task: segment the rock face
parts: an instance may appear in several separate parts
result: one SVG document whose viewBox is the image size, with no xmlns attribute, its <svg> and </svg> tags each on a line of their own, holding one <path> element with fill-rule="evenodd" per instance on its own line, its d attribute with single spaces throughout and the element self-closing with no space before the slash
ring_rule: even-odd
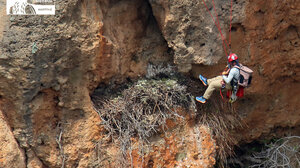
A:
<svg viewBox="0 0 300 168">
<path fill-rule="evenodd" d="M 191 128 L 191 123 L 175 123 L 169 120 L 168 124 L 169 130 L 161 134 L 154 136 L 149 139 L 149 145 L 143 147 L 143 151 L 141 145 L 137 139 L 132 140 L 132 144 L 131 151 L 129 151 L 128 158 L 129 165 L 126 167 L 130 167 L 131 163 L 133 168 L 143 167 L 176 167 L 180 168 L 185 166 L 193 168 L 205 168 L 212 167 L 216 162 L 215 155 L 216 157 L 216 143 L 212 136 L 210 129 L 204 125 L 193 125 Z M 118 158 L 120 158 L 120 155 L 118 147 L 110 145 L 106 152 L 101 154 L 102 159 L 101 166 L 104 167 L 124 167 Z M 145 154 L 141 157 L 142 152 Z"/>
<path fill-rule="evenodd" d="M 1 111 L 0 116 L 0 132 L 1 130 L 0 139 L 0 146 L 1 150 L 0 155 L 0 167 L 7 167 L 5 166 L 16 167 L 24 168 L 26 167 L 25 162 L 25 157 L 24 152 L 19 146 L 14 137 L 14 136 L 11 131 L 9 126 L 5 120 L 3 115 Z"/>
<path fill-rule="evenodd" d="M 204 168 L 211 167 L 215 164 L 216 148 L 216 144 L 212 137 L 211 133 L 208 127 L 204 126 L 194 125 L 194 129 L 189 128 L 187 124 L 186 126 L 179 127 L 169 132 L 165 136 L 159 137 L 153 137 L 150 146 L 150 150 L 146 153 L 143 163 L 139 155 L 136 151 L 133 151 L 133 158 L 135 167 L 179 167 Z"/>
<path fill-rule="evenodd" d="M 296 1 L 283 2 L 281 1 L 252 1 L 246 6 L 245 11 L 246 18 L 240 23 L 235 25 L 236 30 L 233 34 L 232 42 L 233 50 L 237 52 L 241 57 L 241 61 L 253 68 L 255 72 L 252 88 L 247 91 L 249 95 L 240 105 L 239 111 L 245 115 L 245 122 L 248 123 L 249 129 L 244 133 L 242 138 L 249 141 L 269 132 L 275 128 L 299 127 L 300 122 L 299 113 L 299 97 L 299 75 L 300 71 L 299 66 L 299 59 L 298 57 L 300 49 L 300 38 L 299 34 L 300 30 L 300 8 Z"/>
<path fill-rule="evenodd" d="M 168 46 L 174 50 L 174 61 L 178 66 L 180 71 L 187 72 L 192 69 L 192 64 L 197 64 L 212 65 L 217 64 L 220 59 L 226 55 L 223 54 L 222 41 L 218 29 L 214 22 L 218 22 L 212 3 L 206 2 L 207 6 L 214 17 L 214 21 L 211 17 L 204 4 L 200 1 L 176 0 L 172 1 L 156 0 L 150 0 L 153 10 L 154 15 L 157 20 L 164 37 L 168 43 Z M 227 1 L 215 1 L 215 7 L 220 23 L 222 33 L 225 37 L 229 30 L 230 17 L 230 10 L 231 4 Z M 245 15 L 244 10 L 246 2 L 243 0 L 234 2 L 233 14 L 233 22 L 238 23 L 245 19 Z"/>
<path fill-rule="evenodd" d="M 189 72 L 195 76 L 201 73 L 210 77 L 219 73 L 225 63 L 225 57 L 222 47 L 222 42 L 217 29 L 201 1 L 189 0 L 177 0 L 171 1 L 153 0 L 77 0 L 56 2 L 56 16 L 7 16 L 5 12 L 6 0 L 0 0 L 0 167 L 102 167 L 97 161 L 97 144 L 102 138 L 103 130 L 99 124 L 100 120 L 92 105 L 90 97 L 96 87 L 107 84 L 114 85 L 146 75 L 147 64 L 170 63 L 174 62 L 182 72 Z M 270 132 L 275 128 L 300 127 L 299 110 L 299 79 L 300 9 L 298 1 L 249 0 L 234 1 L 233 14 L 233 25 L 231 42 L 232 50 L 240 56 L 240 60 L 254 70 L 254 79 L 252 87 L 248 89 L 245 98 L 238 103 L 237 108 L 248 128 L 237 131 L 233 136 L 240 141 L 250 141 Z M 154 141 L 151 152 L 145 156 L 145 164 L 155 166 L 177 166 L 189 164 L 196 167 L 212 167 L 215 162 L 214 157 L 215 153 L 214 142 L 206 128 L 199 127 L 205 132 L 203 138 L 208 146 L 200 150 L 195 150 L 196 139 L 192 135 L 197 127 L 184 127 L 185 135 L 176 131 L 169 137 L 161 137 L 162 146 Z M 222 30 L 228 40 L 230 2 L 217 0 L 215 2 Z M 115 147 L 111 144 L 103 152 L 118 152 L 110 149 Z M 209 9 L 214 14 L 211 2 L 206 0 Z M 181 144 L 180 137 L 187 137 L 186 144 Z M 136 154 L 135 165 L 141 165 Z"/>
<path fill-rule="evenodd" d="M 283 2 L 254 0 L 256 1 L 245 1 L 233 1 L 231 45 L 232 51 L 238 54 L 240 61 L 254 70 L 254 79 L 251 88 L 246 90 L 246 97 L 238 105 L 238 111 L 244 116 L 245 122 L 250 128 L 237 134 L 242 140 L 250 141 L 261 136 L 276 127 L 288 127 L 299 126 L 300 122 L 299 113 L 299 104 L 295 102 L 299 101 L 299 65 L 299 51 L 300 9 L 296 1 Z M 182 1 L 178 0 L 174 1 L 150 0 L 154 14 L 157 19 L 160 28 L 170 48 L 174 49 L 174 62 L 179 65 L 179 69 L 185 72 L 191 70 L 196 79 L 200 73 L 210 77 L 218 75 L 224 67 L 226 58 L 222 47 L 222 43 L 218 30 L 205 7 L 202 1 Z M 214 1 L 217 13 L 220 20 L 221 29 L 229 42 L 229 35 L 230 1 Z M 212 1 L 205 1 L 213 16 L 215 15 Z M 208 66 L 197 65 L 197 64 L 212 65 Z"/>
<path fill-rule="evenodd" d="M 0 88 L 1 102 L 6 102 L 0 107 L 3 118 L 8 123 L 4 127 L 9 134 L 11 139 L 16 138 L 17 142 L 11 141 L 12 145 L 16 150 L 12 157 L 3 162 L 5 167 L 24 167 L 27 163 L 27 167 L 85 167 L 94 161 L 92 157 L 95 152 L 94 147 L 100 136 L 99 117 L 92 107 L 90 95 L 96 86 L 100 83 L 109 83 L 113 85 L 121 82 L 128 77 L 135 78 L 145 74 L 148 62 L 156 63 L 170 60 L 170 56 L 167 51 L 167 46 L 158 29 L 149 4 L 145 1 L 74 1 L 56 2 L 56 16 L 6 16 L 5 10 L 1 10 L 0 36 L 1 38 Z M 6 132 L 1 139 L 1 145 L 7 141 Z M 14 166 L 14 161 L 20 159 L 20 166 Z M 1 8 L 5 7 L 5 0 L 0 0 Z M 0 153 L 7 153 L 6 148 L 1 148 Z M 27 158 L 24 162 L 24 152 Z"/>
</svg>

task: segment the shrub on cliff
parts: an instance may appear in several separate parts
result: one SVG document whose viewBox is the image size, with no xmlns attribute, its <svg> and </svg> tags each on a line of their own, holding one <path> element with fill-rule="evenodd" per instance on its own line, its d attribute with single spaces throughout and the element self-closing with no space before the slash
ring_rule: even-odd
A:
<svg viewBox="0 0 300 168">
<path fill-rule="evenodd" d="M 264 149 L 262 151 L 254 153 L 252 157 L 250 157 L 252 162 L 256 163 L 252 165 L 251 164 L 250 168 L 258 168 L 271 167 L 269 168 L 276 167 L 282 167 L 293 168 L 300 167 L 300 146 L 299 144 L 300 140 L 300 136 L 288 136 L 290 137 L 286 137 L 279 139 L 272 143 L 266 144 Z"/>
</svg>

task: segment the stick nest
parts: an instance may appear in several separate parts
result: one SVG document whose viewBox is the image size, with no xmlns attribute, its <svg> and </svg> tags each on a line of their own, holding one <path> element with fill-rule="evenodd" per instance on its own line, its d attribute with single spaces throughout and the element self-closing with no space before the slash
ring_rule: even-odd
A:
<svg viewBox="0 0 300 168">
<path fill-rule="evenodd" d="M 94 98 L 94 105 L 102 121 L 102 123 L 109 136 L 119 141 L 121 146 L 121 150 L 124 156 L 128 155 L 126 151 L 131 147 L 131 137 L 137 137 L 144 142 L 147 142 L 147 138 L 151 137 L 152 135 L 165 129 L 167 119 L 175 119 L 179 117 L 183 117 L 178 114 L 178 108 L 183 108 L 187 111 L 196 112 L 196 106 L 193 96 L 187 92 L 186 86 L 179 84 L 177 79 L 144 79 L 138 81 L 126 89 L 120 92 L 118 96 L 111 97 L 103 100 Z"/>
</svg>

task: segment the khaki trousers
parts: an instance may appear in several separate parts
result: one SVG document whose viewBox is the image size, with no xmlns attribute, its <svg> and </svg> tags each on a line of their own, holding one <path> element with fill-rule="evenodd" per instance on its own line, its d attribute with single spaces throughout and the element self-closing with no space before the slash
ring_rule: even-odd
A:
<svg viewBox="0 0 300 168">
<path fill-rule="evenodd" d="M 205 99 L 209 99 L 211 96 L 214 90 L 219 89 L 222 87 L 221 81 L 223 80 L 222 76 L 218 76 L 211 79 L 208 79 L 207 82 L 208 86 L 203 96 Z M 227 90 L 231 89 L 231 85 L 226 83 L 226 89 L 229 89 Z"/>
</svg>

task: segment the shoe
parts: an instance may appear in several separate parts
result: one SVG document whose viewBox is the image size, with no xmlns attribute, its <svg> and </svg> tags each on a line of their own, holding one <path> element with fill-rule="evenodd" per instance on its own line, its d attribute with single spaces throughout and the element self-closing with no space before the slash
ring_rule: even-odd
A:
<svg viewBox="0 0 300 168">
<path fill-rule="evenodd" d="M 206 78 L 201 75 L 199 75 L 199 78 L 206 87 L 207 85 L 207 78 Z"/>
<path fill-rule="evenodd" d="M 207 99 L 203 98 L 203 96 L 199 97 L 196 97 L 196 100 L 199 102 L 204 104 L 205 102 L 206 104 L 206 100 Z"/>
</svg>

